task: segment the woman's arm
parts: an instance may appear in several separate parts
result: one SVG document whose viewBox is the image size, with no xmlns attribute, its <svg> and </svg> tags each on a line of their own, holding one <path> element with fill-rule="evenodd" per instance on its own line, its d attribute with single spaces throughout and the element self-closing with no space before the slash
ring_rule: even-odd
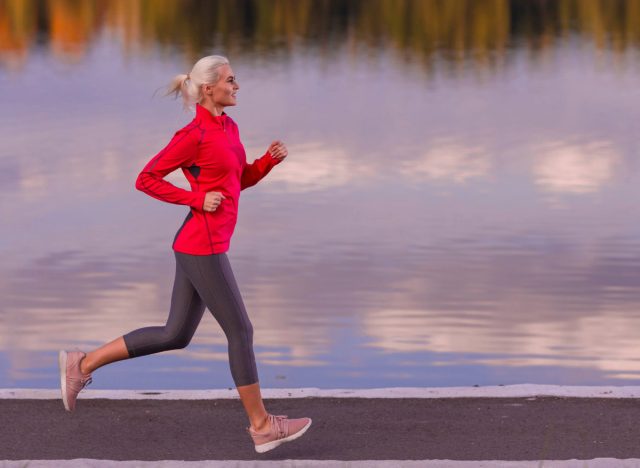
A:
<svg viewBox="0 0 640 468">
<path fill-rule="evenodd" d="M 242 174 L 241 181 L 241 190 L 243 190 L 254 185 L 267 175 L 273 167 L 281 162 L 287 155 L 287 151 L 285 145 L 279 141 L 274 141 L 265 154 L 251 164 L 245 164 Z"/>
<path fill-rule="evenodd" d="M 196 158 L 198 150 L 198 127 L 190 127 L 178 131 L 166 147 L 150 160 L 137 177 L 136 184 L 137 189 L 159 200 L 175 204 L 187 205 L 197 209 L 202 209 L 205 197 L 205 192 L 193 192 L 177 187 L 162 179 L 169 173 L 180 167 L 187 167 L 193 164 Z"/>
</svg>

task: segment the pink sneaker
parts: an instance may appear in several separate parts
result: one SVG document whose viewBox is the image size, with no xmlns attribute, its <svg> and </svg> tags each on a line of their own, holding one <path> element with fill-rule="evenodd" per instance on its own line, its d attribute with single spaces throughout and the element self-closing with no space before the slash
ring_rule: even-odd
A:
<svg viewBox="0 0 640 468">
<path fill-rule="evenodd" d="M 69 351 L 61 350 L 59 353 L 59 363 L 61 383 L 62 398 L 66 411 L 74 411 L 77 397 L 79 392 L 86 386 L 92 382 L 91 374 L 83 374 L 80 369 L 80 362 L 87 354 L 80 351 Z"/>
<path fill-rule="evenodd" d="M 312 422 L 311 418 L 287 419 L 287 416 L 276 416 L 269 414 L 270 429 L 264 432 L 256 432 L 250 427 L 247 429 L 254 442 L 256 452 L 263 453 L 273 449 L 282 444 L 296 439 L 302 436 L 310 426 Z"/>
</svg>

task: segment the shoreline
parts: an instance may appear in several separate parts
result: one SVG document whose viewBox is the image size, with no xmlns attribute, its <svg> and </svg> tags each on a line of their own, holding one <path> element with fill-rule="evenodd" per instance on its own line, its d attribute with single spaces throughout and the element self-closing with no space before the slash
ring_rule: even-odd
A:
<svg viewBox="0 0 640 468">
<path fill-rule="evenodd" d="M 268 388 L 262 389 L 263 398 L 270 399 L 305 398 L 386 398 L 401 399 L 405 398 L 424 399 L 463 398 L 517 398 L 540 397 L 595 398 L 640 398 L 640 386 L 573 386 L 526 384 L 511 385 L 460 387 L 400 387 L 359 389 L 284 388 L 280 389 Z M 238 395 L 235 389 L 185 390 L 164 390 L 160 389 L 138 390 L 113 390 L 85 389 L 80 394 L 79 399 L 147 400 L 182 400 L 237 399 Z M 2 388 L 0 392 L 0 399 L 35 399 L 39 400 L 60 399 L 60 389 Z"/>
</svg>

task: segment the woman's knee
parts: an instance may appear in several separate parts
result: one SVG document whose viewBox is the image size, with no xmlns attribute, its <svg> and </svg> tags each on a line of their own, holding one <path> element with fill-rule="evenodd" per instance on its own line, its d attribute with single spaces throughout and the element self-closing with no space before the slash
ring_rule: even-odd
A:
<svg viewBox="0 0 640 468">
<path fill-rule="evenodd" d="M 236 324 L 232 328 L 227 335 L 230 343 L 247 347 L 251 347 L 253 343 L 253 327 L 250 321 L 247 320 Z"/>
<path fill-rule="evenodd" d="M 185 331 L 179 331 L 165 330 L 165 343 L 168 349 L 181 349 L 186 348 L 189 344 L 192 338 L 192 334 Z"/>
</svg>

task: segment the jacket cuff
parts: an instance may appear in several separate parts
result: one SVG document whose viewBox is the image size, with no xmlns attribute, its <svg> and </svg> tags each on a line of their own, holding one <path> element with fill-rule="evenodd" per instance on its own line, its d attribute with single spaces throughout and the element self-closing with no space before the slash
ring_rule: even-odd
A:
<svg viewBox="0 0 640 468">
<path fill-rule="evenodd" d="M 199 210 L 203 210 L 203 207 L 206 194 L 205 192 L 193 192 L 193 199 L 188 206 L 192 206 L 191 207 Z"/>
<path fill-rule="evenodd" d="M 268 160 L 270 165 L 273 166 L 274 166 L 282 162 L 282 161 L 283 160 L 274 158 L 269 152 L 268 150 L 263 156 L 263 158 Z"/>
</svg>

